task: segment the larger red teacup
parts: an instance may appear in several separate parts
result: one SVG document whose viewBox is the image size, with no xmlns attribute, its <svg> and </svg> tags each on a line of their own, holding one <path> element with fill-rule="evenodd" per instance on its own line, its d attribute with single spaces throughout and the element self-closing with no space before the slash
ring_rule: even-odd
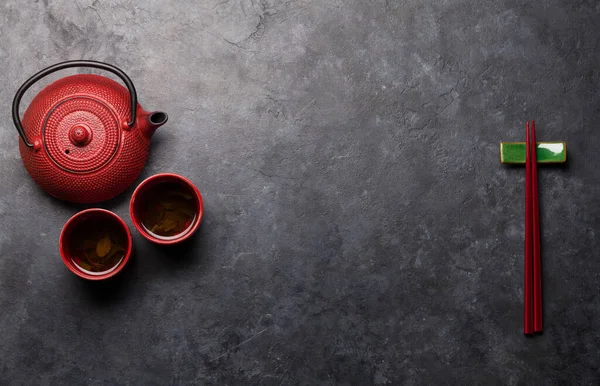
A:
<svg viewBox="0 0 600 386">
<path fill-rule="evenodd" d="M 64 263 L 70 271 L 82 278 L 90 280 L 102 280 L 110 278 L 120 272 L 126 265 L 130 258 L 133 247 L 132 236 L 125 222 L 116 214 L 105 209 L 96 208 L 84 210 L 76 214 L 67 221 L 61 232 L 59 243 L 60 254 Z"/>
</svg>

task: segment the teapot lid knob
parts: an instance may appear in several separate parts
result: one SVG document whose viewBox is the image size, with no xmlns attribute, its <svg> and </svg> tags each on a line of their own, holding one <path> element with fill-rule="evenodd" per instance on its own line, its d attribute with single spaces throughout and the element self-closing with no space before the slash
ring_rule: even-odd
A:
<svg viewBox="0 0 600 386">
<path fill-rule="evenodd" d="M 92 136 L 92 132 L 86 125 L 82 124 L 77 124 L 70 129 L 69 134 L 69 138 L 72 143 L 77 146 L 83 146 L 90 142 Z"/>
</svg>

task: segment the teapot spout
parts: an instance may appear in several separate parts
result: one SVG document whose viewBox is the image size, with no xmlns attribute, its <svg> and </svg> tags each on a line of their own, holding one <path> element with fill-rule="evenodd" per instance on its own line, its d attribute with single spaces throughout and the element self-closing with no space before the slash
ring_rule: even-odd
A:
<svg viewBox="0 0 600 386">
<path fill-rule="evenodd" d="M 168 115 L 164 112 L 160 111 L 148 112 L 142 111 L 138 116 L 138 124 L 143 134 L 149 139 L 154 133 L 156 129 L 165 124 L 168 120 Z"/>
</svg>

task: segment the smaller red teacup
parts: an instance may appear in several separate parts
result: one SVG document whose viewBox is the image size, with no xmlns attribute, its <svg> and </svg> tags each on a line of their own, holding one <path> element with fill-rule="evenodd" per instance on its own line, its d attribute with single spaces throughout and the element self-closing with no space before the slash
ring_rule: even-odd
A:
<svg viewBox="0 0 600 386">
<path fill-rule="evenodd" d="M 101 280 L 109 278 L 120 272 L 128 262 L 133 249 L 132 236 L 125 222 L 116 214 L 107 210 L 96 208 L 81 211 L 69 219 L 62 229 L 59 241 L 59 250 L 64 263 L 70 271 L 82 278 L 89 280 Z"/>
<path fill-rule="evenodd" d="M 168 245 L 179 243 L 191 237 L 197 230 L 201 222 L 203 214 L 203 206 L 202 197 L 197 187 L 188 179 L 179 175 L 170 173 L 162 173 L 150 177 L 145 180 L 135 189 L 130 202 L 130 216 L 135 227 L 146 239 L 157 244 Z"/>
</svg>

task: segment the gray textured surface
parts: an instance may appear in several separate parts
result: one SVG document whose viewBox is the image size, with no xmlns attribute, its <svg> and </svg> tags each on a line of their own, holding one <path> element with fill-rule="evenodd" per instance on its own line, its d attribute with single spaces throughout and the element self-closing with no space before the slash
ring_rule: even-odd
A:
<svg viewBox="0 0 600 386">
<path fill-rule="evenodd" d="M 4 0 L 0 5 L 0 107 L 0 384 L 341 384 L 505 383 L 510 384 L 597 383 L 600 354 L 599 260 L 597 256 L 600 207 L 599 132 L 600 5 L 594 1 L 427 0 L 183 1 L 52 0 L 32 1 Z M 149 161 L 140 179 L 158 172 L 178 172 L 192 179 L 203 193 L 207 215 L 194 243 L 176 251 L 152 247 L 136 234 L 136 257 L 127 271 L 115 282 L 92 286 L 67 272 L 56 248 L 61 225 L 81 207 L 57 202 L 37 188 L 22 166 L 9 110 L 15 90 L 32 73 L 57 61 L 82 58 L 107 61 L 121 66 L 134 80 L 144 108 L 166 110 L 172 119 L 155 135 Z M 522 336 L 523 170 L 499 165 L 498 142 L 523 139 L 525 119 L 537 118 L 539 139 L 568 141 L 569 167 L 547 167 L 540 172 L 545 300 L 545 334 L 529 340 Z M 128 219 L 129 191 L 103 206 Z"/>
</svg>

